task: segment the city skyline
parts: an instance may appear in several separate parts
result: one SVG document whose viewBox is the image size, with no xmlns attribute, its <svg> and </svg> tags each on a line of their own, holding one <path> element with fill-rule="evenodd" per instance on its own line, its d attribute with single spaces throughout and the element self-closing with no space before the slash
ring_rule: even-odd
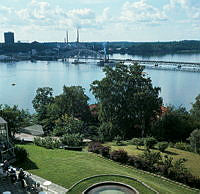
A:
<svg viewBox="0 0 200 194">
<path fill-rule="evenodd" d="M 1 2 L 0 7 L 1 22 L 0 23 L 0 42 L 4 42 L 3 32 L 10 31 L 15 33 L 16 41 L 26 41 L 30 42 L 34 41 L 45 42 L 52 42 L 54 41 L 63 42 L 66 37 L 66 29 L 69 33 L 69 41 L 71 42 L 76 41 L 76 29 L 79 28 L 80 32 L 80 41 L 135 41 L 139 42 L 146 41 L 162 41 L 185 40 L 199 40 L 200 22 L 200 2 L 196 0 L 131 0 L 127 1 L 119 0 L 75 0 L 71 2 L 60 0 L 55 1 L 51 0 L 9 0 Z"/>
</svg>

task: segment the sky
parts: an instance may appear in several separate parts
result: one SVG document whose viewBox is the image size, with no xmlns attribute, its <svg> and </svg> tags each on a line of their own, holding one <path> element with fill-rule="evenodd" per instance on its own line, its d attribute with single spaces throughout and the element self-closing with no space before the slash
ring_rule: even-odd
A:
<svg viewBox="0 0 200 194">
<path fill-rule="evenodd" d="M 135 41 L 139 42 L 146 41 L 158 41 L 191 40 L 200 40 L 200 0 L 0 0 L 0 42 L 4 41 L 3 32 L 10 31 L 15 33 L 15 41 L 30 42 L 34 41 L 45 42 L 53 42 L 55 41 L 62 42 L 66 36 L 66 29 L 69 33 L 69 41 L 76 41 L 76 29 L 79 28 L 81 41 Z"/>
</svg>

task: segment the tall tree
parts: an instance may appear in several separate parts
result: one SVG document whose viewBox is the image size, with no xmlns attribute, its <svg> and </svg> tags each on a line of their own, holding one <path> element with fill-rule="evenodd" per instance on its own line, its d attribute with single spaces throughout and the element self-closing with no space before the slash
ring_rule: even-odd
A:
<svg viewBox="0 0 200 194">
<path fill-rule="evenodd" d="M 36 91 L 36 95 L 32 102 L 33 104 L 33 106 L 35 110 L 38 114 L 38 120 L 40 121 L 46 118 L 48 105 L 52 104 L 54 100 L 53 95 L 53 89 L 48 87 L 44 87 L 42 88 L 38 88 Z"/>
<path fill-rule="evenodd" d="M 190 114 L 188 113 L 184 107 L 182 107 L 176 108 L 172 106 L 173 107 L 167 107 L 167 112 L 154 122 L 152 126 L 151 133 L 151 134 L 159 140 L 163 141 L 170 141 L 174 142 L 179 141 L 185 141 L 186 139 L 192 131 L 194 127 L 193 124 Z"/>
<path fill-rule="evenodd" d="M 136 126 L 140 126 L 140 133 L 143 137 L 147 132 L 147 130 L 151 121 L 158 113 L 162 104 L 162 100 L 159 96 L 160 88 L 152 86 L 151 79 L 143 73 L 144 67 L 136 64 L 132 65 L 117 64 L 115 68 L 112 68 L 108 66 L 104 68 L 105 76 L 101 81 L 94 81 L 91 85 L 91 89 L 94 95 L 99 103 L 100 110 L 99 111 L 99 118 L 102 124 L 105 126 L 107 122 L 108 126 L 109 127 L 105 127 L 111 137 L 112 136 L 120 135 L 122 136 L 131 137 L 137 134 L 135 130 Z"/>
<path fill-rule="evenodd" d="M 59 116 L 64 115 L 66 114 L 82 120 L 85 121 L 86 121 L 90 120 L 90 116 L 91 118 L 88 102 L 89 99 L 87 95 L 85 95 L 84 90 L 81 86 L 74 86 L 68 87 L 64 86 L 63 89 L 63 93 L 55 98 L 55 106 L 57 106 L 57 108 L 56 108 L 59 112 Z"/>
</svg>

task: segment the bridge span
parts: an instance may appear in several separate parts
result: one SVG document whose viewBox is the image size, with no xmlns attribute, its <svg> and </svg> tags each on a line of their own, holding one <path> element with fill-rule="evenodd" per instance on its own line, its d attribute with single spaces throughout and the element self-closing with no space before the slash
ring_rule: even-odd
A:
<svg viewBox="0 0 200 194">
<path fill-rule="evenodd" d="M 181 66 L 196 67 L 200 67 L 200 61 L 199 63 L 197 62 L 189 62 L 173 61 L 167 61 L 151 60 L 143 60 L 127 59 L 117 59 L 111 58 L 108 60 L 113 61 L 117 63 L 118 62 L 127 62 L 127 63 L 129 62 L 134 64 L 135 63 L 141 64 L 154 65 L 156 66 L 161 65 L 179 66 Z M 79 57 L 79 59 L 84 59 L 99 60 L 99 58 L 95 58 L 89 57 L 85 58 L 83 57 Z"/>
<path fill-rule="evenodd" d="M 189 62 L 171 61 L 166 61 L 148 60 L 143 60 L 125 59 L 113 59 L 115 58 L 108 60 L 112 63 L 110 64 L 122 63 L 129 63 L 133 64 L 136 63 L 145 66 L 146 69 L 163 70 L 170 71 L 174 71 L 191 72 L 195 72 L 200 73 L 200 63 L 196 62 Z M 88 58 L 87 59 L 98 60 L 99 60 L 99 58 Z M 79 58 L 82 59 L 86 59 L 86 58 Z"/>
</svg>

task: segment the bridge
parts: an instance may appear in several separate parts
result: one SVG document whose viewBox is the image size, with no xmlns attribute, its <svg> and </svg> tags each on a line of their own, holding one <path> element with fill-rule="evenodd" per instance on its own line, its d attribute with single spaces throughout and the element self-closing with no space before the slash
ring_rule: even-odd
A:
<svg viewBox="0 0 200 194">
<path fill-rule="evenodd" d="M 113 61 L 117 63 L 124 62 L 134 63 L 133 64 L 135 63 L 143 65 L 152 65 L 156 66 L 163 65 L 178 66 L 180 67 L 184 66 L 191 67 L 200 67 L 200 63 L 196 62 L 188 62 L 172 61 L 167 61 L 151 60 L 143 60 L 127 59 L 119 59 L 111 58 L 108 60 Z M 95 58 L 89 57 L 85 58 L 83 57 L 79 57 L 79 59 L 87 59 L 98 60 L 103 58 Z"/>
<path fill-rule="evenodd" d="M 165 61 L 149 60 L 141 60 L 127 59 L 123 60 L 119 59 L 113 59 L 111 60 L 122 62 L 128 62 L 142 64 L 146 64 L 158 66 L 159 65 L 164 65 L 179 66 L 185 66 L 196 67 L 200 67 L 200 63 L 194 62 L 188 62 L 172 61 Z"/>
<path fill-rule="evenodd" d="M 151 60 L 145 60 L 125 59 L 118 59 L 112 58 L 107 61 L 108 65 L 109 63 L 109 61 L 113 63 L 132 63 L 132 64 L 136 63 L 142 65 L 144 65 L 146 69 L 166 70 L 183 71 L 196 72 L 200 72 L 200 62 L 191 62 L 171 61 Z M 85 48 L 76 48 L 74 49 L 64 53 L 60 56 L 61 59 L 65 61 L 66 59 L 73 58 L 77 60 L 77 61 L 82 60 L 80 59 L 87 60 L 97 60 L 97 61 L 101 60 L 101 61 L 108 57 L 106 55 L 96 51 Z M 77 63 L 78 64 L 80 62 L 77 62 Z"/>
</svg>

